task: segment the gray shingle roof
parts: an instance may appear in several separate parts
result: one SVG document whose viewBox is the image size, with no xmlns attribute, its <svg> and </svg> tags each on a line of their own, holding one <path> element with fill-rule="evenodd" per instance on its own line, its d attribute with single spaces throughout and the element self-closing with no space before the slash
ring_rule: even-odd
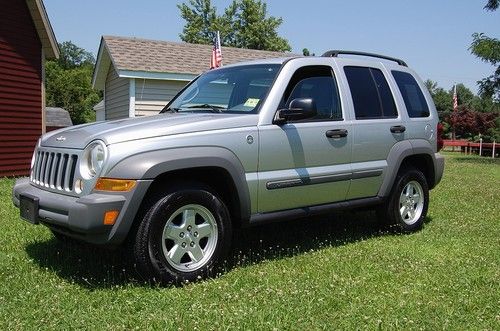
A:
<svg viewBox="0 0 500 331">
<path fill-rule="evenodd" d="M 110 54 L 115 69 L 122 70 L 156 72 L 176 73 L 187 74 L 199 74 L 209 69 L 212 47 L 211 45 L 191 44 L 187 43 L 164 41 L 150 40 L 137 38 L 110 36 L 103 36 L 104 41 Z M 267 58 L 274 58 L 288 56 L 294 56 L 294 54 L 288 53 L 265 51 L 227 47 L 222 47 L 223 65 L 239 62 Z"/>
<path fill-rule="evenodd" d="M 46 112 L 46 126 L 51 127 L 65 127 L 72 126 L 73 124 L 69 114 L 69 112 L 62 108 L 52 107 L 47 107 L 45 108 Z"/>
</svg>

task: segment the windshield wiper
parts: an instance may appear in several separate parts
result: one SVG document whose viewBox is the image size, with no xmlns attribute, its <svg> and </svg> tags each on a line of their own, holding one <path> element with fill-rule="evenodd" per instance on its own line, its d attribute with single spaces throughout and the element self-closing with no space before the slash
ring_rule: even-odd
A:
<svg viewBox="0 0 500 331">
<path fill-rule="evenodd" d="M 226 108 L 219 106 L 207 104 L 201 104 L 199 105 L 195 105 L 187 107 L 187 108 L 194 109 L 206 109 L 212 111 L 210 112 L 218 113 L 222 113 Z"/>
<path fill-rule="evenodd" d="M 161 110 L 160 113 L 160 114 L 163 113 L 167 112 L 178 113 L 180 109 L 181 108 L 165 108 Z"/>
</svg>

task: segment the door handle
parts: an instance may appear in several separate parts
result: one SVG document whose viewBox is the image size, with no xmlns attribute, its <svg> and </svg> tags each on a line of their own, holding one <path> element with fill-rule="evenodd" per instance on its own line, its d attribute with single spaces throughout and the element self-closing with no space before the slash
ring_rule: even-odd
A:
<svg viewBox="0 0 500 331">
<path fill-rule="evenodd" d="M 338 138 L 345 137 L 348 135 L 348 131 L 345 129 L 337 129 L 333 130 L 330 130 L 326 131 L 326 137 L 331 138 Z"/>
<path fill-rule="evenodd" d="M 391 132 L 394 133 L 401 133 L 405 132 L 406 128 L 404 127 L 406 126 L 400 125 L 396 126 L 392 126 L 390 129 Z"/>
</svg>

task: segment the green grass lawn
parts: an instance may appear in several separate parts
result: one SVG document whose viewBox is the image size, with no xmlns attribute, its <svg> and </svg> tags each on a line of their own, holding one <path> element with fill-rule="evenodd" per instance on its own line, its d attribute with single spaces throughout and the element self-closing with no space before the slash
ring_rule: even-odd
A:
<svg viewBox="0 0 500 331">
<path fill-rule="evenodd" d="M 156 288 L 138 282 L 127 268 L 121 253 L 91 247 L 59 244 L 45 227 L 31 225 L 21 220 L 11 202 L 12 179 L 0 179 L 0 330 L 33 329 L 180 329 L 184 330 L 267 329 L 307 330 L 312 329 L 411 329 L 500 330 L 500 163 L 491 159 L 447 154 L 445 175 L 441 184 L 432 192 L 428 219 L 422 231 L 411 235 L 397 235 L 380 232 L 372 212 L 343 213 L 321 218 L 267 225 L 245 231 L 240 236 L 227 265 L 227 271 L 215 279 L 178 287 Z"/>
</svg>

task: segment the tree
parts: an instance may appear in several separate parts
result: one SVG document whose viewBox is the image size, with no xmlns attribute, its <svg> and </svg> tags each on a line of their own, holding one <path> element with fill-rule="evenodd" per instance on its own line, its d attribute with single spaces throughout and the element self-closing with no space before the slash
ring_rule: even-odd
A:
<svg viewBox="0 0 500 331">
<path fill-rule="evenodd" d="M 470 107 L 475 97 L 474 93 L 463 84 L 459 83 L 460 84 L 456 84 L 456 87 L 458 102 L 459 105 L 465 105 L 469 107 Z M 450 90 L 451 95 L 454 92 Z"/>
<path fill-rule="evenodd" d="M 484 9 L 492 11 L 497 10 L 500 4 L 500 1 L 498 0 L 488 0 L 487 4 L 484 7 Z"/>
<path fill-rule="evenodd" d="M 57 61 L 60 66 L 65 69 L 70 69 L 83 66 L 89 66 L 93 67 L 95 60 L 93 54 L 77 46 L 70 41 L 65 41 L 59 45 L 60 51 L 60 55 Z"/>
<path fill-rule="evenodd" d="M 277 51 L 290 51 L 291 48 L 287 40 L 278 35 L 277 30 L 282 23 L 282 18 L 278 18 L 271 16 L 267 18 L 267 5 L 259 0 L 234 0 L 224 11 L 223 15 L 218 15 L 216 8 L 212 5 L 210 0 L 190 0 L 186 3 L 178 4 L 182 17 L 186 22 L 180 37 L 184 42 L 207 44 L 212 43 L 214 31 L 220 31 L 222 45 L 242 48 Z"/>
<path fill-rule="evenodd" d="M 434 102 L 440 118 L 442 119 L 446 118 L 453 109 L 453 94 L 451 90 L 447 91 L 437 85 L 437 83 L 431 80 L 427 80 L 424 82 L 432 97 Z"/>
<path fill-rule="evenodd" d="M 223 23 L 223 18 L 216 15 L 216 8 L 212 6 L 210 0 L 189 0 L 189 4 L 184 3 L 177 5 L 181 13 L 181 16 L 186 22 L 180 37 L 183 41 L 198 44 L 208 44 L 212 42 L 214 36 L 213 35 L 214 31 L 226 32 L 221 35 L 226 35 L 228 31 Z"/>
<path fill-rule="evenodd" d="M 457 135 L 462 138 L 477 140 L 480 133 L 484 140 L 485 141 L 491 141 L 495 140 L 498 141 L 499 136 L 498 123 L 499 113 L 484 113 L 475 111 L 465 106 L 460 106 L 458 110 L 452 113 L 449 119 L 450 123 L 454 128 Z"/>
<path fill-rule="evenodd" d="M 79 124 L 89 122 L 95 120 L 95 114 L 92 107 L 101 99 L 101 95 L 91 87 L 91 83 L 93 67 L 95 61 L 92 54 L 77 46 L 70 42 L 65 42 L 59 45 L 60 49 L 60 59 L 47 61 L 45 65 L 46 81 L 46 106 L 59 107 L 67 109 L 74 124 Z"/>
<path fill-rule="evenodd" d="M 310 53 L 309 49 L 308 48 L 304 48 L 302 51 L 303 55 L 306 56 L 315 56 L 315 53 Z"/>
<path fill-rule="evenodd" d="M 234 42 L 233 46 L 237 47 L 255 49 L 277 51 L 290 51 L 291 48 L 287 40 L 277 35 L 277 30 L 282 23 L 282 18 L 271 17 L 267 17 L 267 5 L 259 0 L 235 0 L 226 13 L 234 14 L 234 19 L 232 24 L 234 37 Z"/>
<path fill-rule="evenodd" d="M 479 86 L 480 94 L 487 96 L 493 97 L 498 100 L 500 100 L 500 40 L 495 38 L 488 37 L 482 33 L 475 33 L 472 35 L 473 41 L 470 48 L 471 52 L 485 62 L 487 62 L 497 67 L 494 73 L 478 82 Z"/>
<path fill-rule="evenodd" d="M 500 139 L 500 104 L 494 102 L 492 98 L 483 96 L 477 96 L 462 84 L 457 84 L 458 111 L 453 111 L 453 88 L 446 90 L 441 87 L 435 82 L 427 79 L 424 83 L 432 97 L 438 113 L 441 122 L 444 126 L 444 134 L 450 134 L 454 128 L 458 136 L 469 139 L 477 139 L 480 132 L 486 142 Z"/>
<path fill-rule="evenodd" d="M 500 98 L 500 40 L 496 38 L 492 38 L 487 36 L 482 33 L 474 33 L 472 36 L 473 40 L 470 49 L 471 53 L 475 55 L 482 60 L 496 67 L 496 68 L 493 74 L 479 81 L 478 82 L 480 94 L 488 97 L 492 97 L 498 101 Z M 489 0 L 484 8 L 488 10 L 493 11 L 499 7 L 500 1 L 498 0 Z"/>
</svg>

